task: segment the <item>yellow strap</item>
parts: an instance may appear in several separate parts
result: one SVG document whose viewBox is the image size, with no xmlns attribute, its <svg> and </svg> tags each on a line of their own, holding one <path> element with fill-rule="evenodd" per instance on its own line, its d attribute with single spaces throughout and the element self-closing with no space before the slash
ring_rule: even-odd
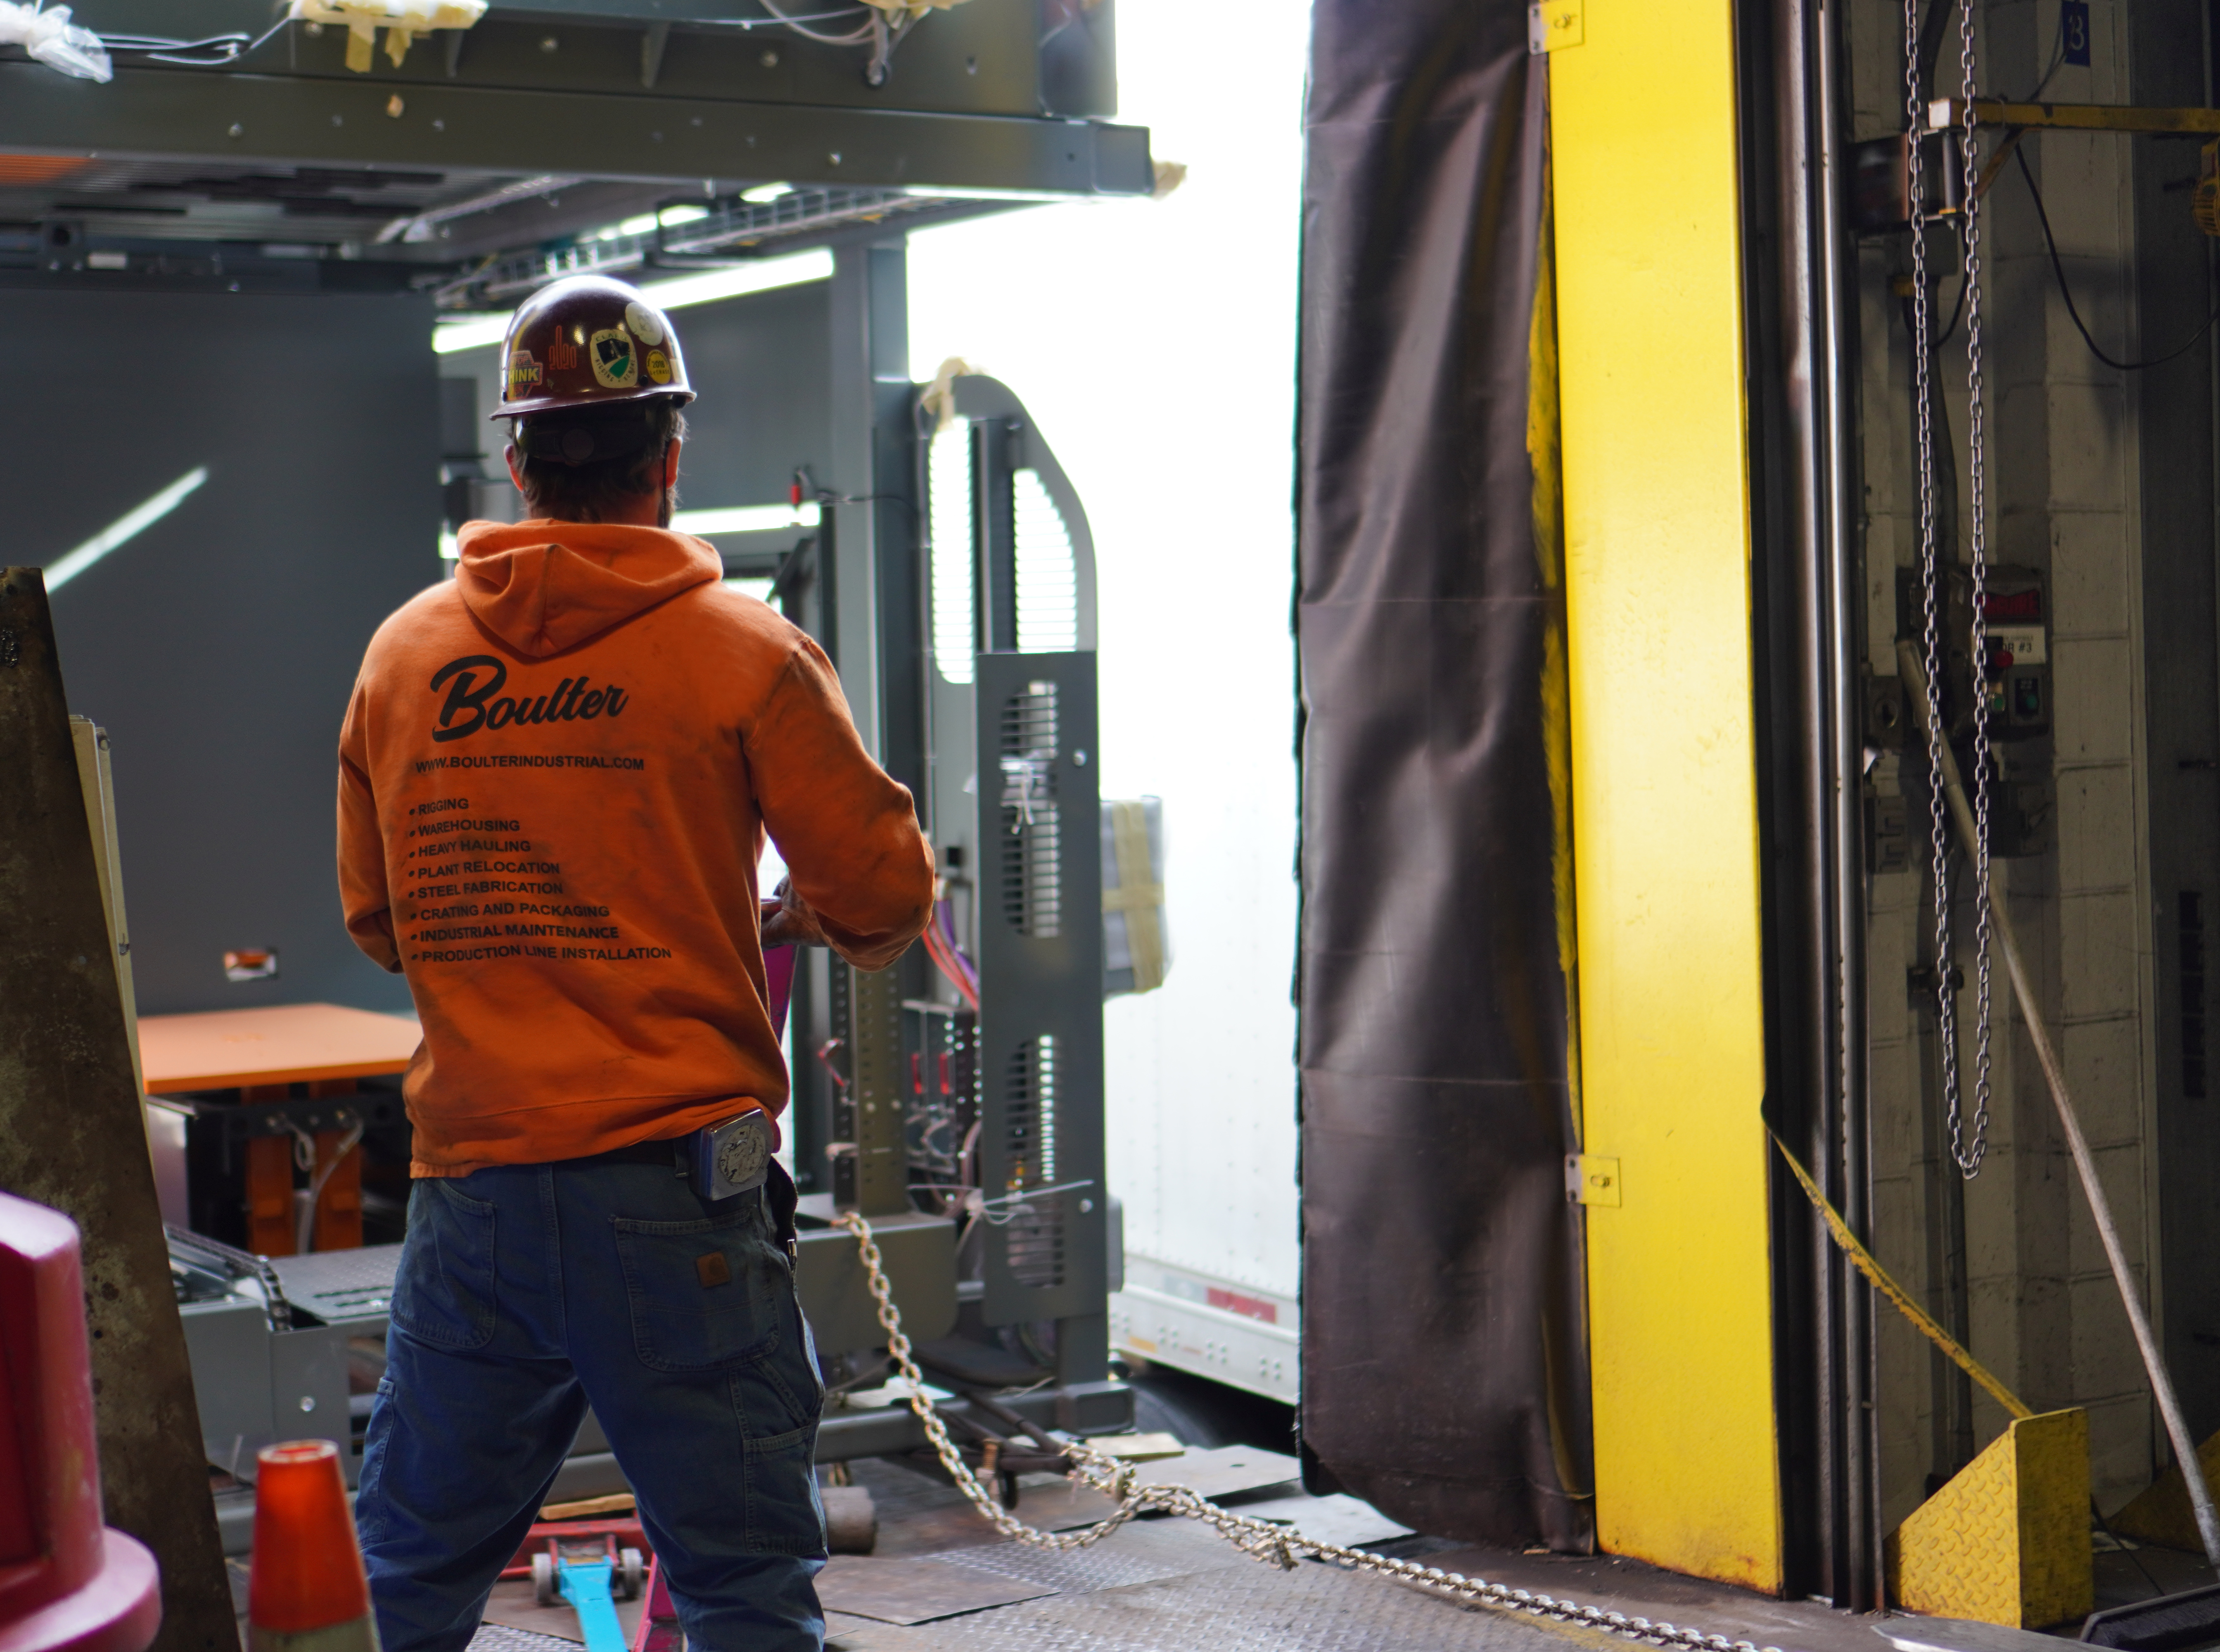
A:
<svg viewBox="0 0 2220 1652">
<path fill-rule="evenodd" d="M 1162 886 L 1153 882 L 1144 804 L 1136 801 L 1113 801 L 1112 807 L 1113 844 L 1119 878 L 1118 887 L 1103 891 L 1103 911 L 1125 914 L 1136 994 L 1153 990 L 1162 986 L 1164 975 L 1163 938 L 1159 913 L 1163 897 Z"/>
<path fill-rule="evenodd" d="M 2018 1420 L 2036 1415 L 1910 1297 L 1855 1237 L 1784 1142 L 1768 1129 L 1769 1135 L 1813 1205 L 1820 1212 L 1833 1238 L 1865 1277 L 1942 1351 Z"/>
</svg>

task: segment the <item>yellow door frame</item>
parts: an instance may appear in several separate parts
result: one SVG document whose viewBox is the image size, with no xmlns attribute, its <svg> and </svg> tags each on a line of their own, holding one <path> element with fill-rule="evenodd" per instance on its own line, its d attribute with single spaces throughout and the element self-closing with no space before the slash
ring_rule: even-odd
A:
<svg viewBox="0 0 2220 1652">
<path fill-rule="evenodd" d="M 1580 38 L 1550 50 L 1585 1150 L 1618 1161 L 1619 1202 L 1587 1209 L 1597 1520 L 1605 1549 L 1770 1593 L 1784 1579 L 1768 1246 L 1767 1147 L 1760 1111 L 1765 1077 L 1740 202 L 1731 0 L 1585 0 Z"/>
</svg>

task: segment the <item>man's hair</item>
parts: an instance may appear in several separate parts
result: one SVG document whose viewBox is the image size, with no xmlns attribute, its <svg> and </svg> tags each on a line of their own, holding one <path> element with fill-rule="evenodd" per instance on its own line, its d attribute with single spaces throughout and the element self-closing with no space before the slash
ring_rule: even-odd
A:
<svg viewBox="0 0 2220 1652">
<path fill-rule="evenodd" d="M 658 397 L 647 402 L 553 415 L 543 415 L 512 421 L 524 495 L 533 514 L 569 521 L 598 522 L 633 498 L 661 492 L 664 459 L 670 442 L 684 439 L 688 424 L 677 401 Z M 634 448 L 620 456 L 572 464 L 549 454 L 559 449 L 566 432 L 593 429 L 606 446 L 609 435 L 622 432 L 622 446 Z M 676 487 L 664 493 L 659 514 L 666 525 L 676 501 Z"/>
</svg>

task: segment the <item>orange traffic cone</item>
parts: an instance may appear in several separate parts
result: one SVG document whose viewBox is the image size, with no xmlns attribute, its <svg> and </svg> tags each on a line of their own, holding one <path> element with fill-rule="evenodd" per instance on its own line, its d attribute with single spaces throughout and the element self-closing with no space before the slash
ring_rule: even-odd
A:
<svg viewBox="0 0 2220 1652">
<path fill-rule="evenodd" d="M 250 1583 L 250 1652 L 380 1652 L 365 1575 L 334 1443 L 326 1439 L 276 1444 L 259 1450 Z"/>
</svg>

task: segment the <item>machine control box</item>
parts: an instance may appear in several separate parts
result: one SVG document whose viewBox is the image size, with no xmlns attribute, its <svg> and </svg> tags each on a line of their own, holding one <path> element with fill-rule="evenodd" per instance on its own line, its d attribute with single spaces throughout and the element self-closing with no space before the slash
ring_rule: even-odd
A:
<svg viewBox="0 0 2220 1652">
<path fill-rule="evenodd" d="M 2052 722 L 2051 623 L 2047 577 L 2036 568 L 1992 564 L 1986 570 L 1978 680 L 1987 700 L 1989 735 L 1995 741 L 2022 741 L 2049 734 Z M 1974 732 L 1976 672 L 1970 570 L 1953 564 L 1945 568 L 1936 622 L 1945 660 L 1941 692 L 1944 726 L 1954 745 L 1970 740 Z M 1898 570 L 1898 635 L 1918 645 L 1925 633 L 1925 615 L 1917 570 Z"/>
</svg>

